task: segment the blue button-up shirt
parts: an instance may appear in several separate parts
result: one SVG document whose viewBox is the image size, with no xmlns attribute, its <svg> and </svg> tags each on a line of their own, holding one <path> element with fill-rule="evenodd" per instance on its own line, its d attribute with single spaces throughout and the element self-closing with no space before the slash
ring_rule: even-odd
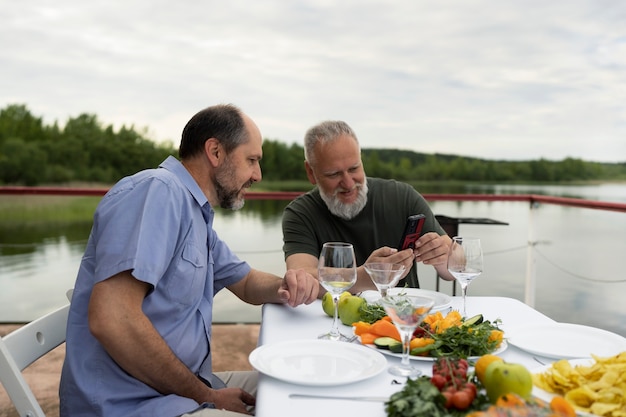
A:
<svg viewBox="0 0 626 417">
<path fill-rule="evenodd" d="M 213 297 L 219 290 L 240 280 L 250 271 L 249 265 L 236 257 L 212 228 L 214 212 L 195 180 L 176 158 L 169 157 L 156 169 L 146 170 L 121 180 L 104 196 L 95 213 L 93 226 L 75 285 L 67 327 L 66 354 L 60 386 L 61 416 L 177 416 L 195 409 L 199 406 L 194 400 L 174 395 L 163 395 L 128 374 L 115 363 L 89 331 L 87 319 L 88 303 L 94 284 L 128 269 L 136 279 L 150 284 L 152 288 L 143 303 L 143 311 L 176 355 L 193 372 L 211 381 L 211 356 L 210 347 Z"/>
</svg>

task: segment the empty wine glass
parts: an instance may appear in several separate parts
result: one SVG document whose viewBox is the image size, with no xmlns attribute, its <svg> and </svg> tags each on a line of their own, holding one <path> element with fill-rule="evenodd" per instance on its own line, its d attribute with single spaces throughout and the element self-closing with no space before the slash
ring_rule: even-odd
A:
<svg viewBox="0 0 626 417">
<path fill-rule="evenodd" d="M 340 242 L 328 242 L 323 244 L 318 263 L 318 278 L 322 287 L 328 291 L 332 295 L 334 306 L 334 315 L 332 327 L 330 332 L 319 336 L 320 339 L 325 339 L 339 341 L 346 341 L 350 339 L 339 332 L 338 323 L 338 301 L 341 294 L 350 288 L 355 284 L 357 277 L 356 261 L 353 246 L 352 244 Z"/>
<path fill-rule="evenodd" d="M 381 296 L 386 298 L 388 289 L 396 286 L 405 270 L 405 266 L 402 264 L 387 263 L 379 262 L 369 262 L 364 264 L 364 268 L 377 288 Z"/>
<path fill-rule="evenodd" d="M 415 330 L 434 305 L 434 299 L 429 297 L 408 295 L 401 293 L 397 295 L 388 295 L 380 300 L 386 312 L 400 333 L 402 341 L 402 356 L 401 365 L 389 366 L 389 372 L 394 375 L 408 377 L 414 377 L 418 376 L 422 373 L 418 368 L 411 366 L 409 357 L 410 355 L 410 341 Z"/>
<path fill-rule="evenodd" d="M 466 301 L 466 297 L 467 289 L 472 280 L 479 276 L 483 270 L 483 256 L 480 239 L 478 238 L 470 238 L 457 236 L 453 238 L 448 257 L 447 269 L 459 283 L 462 291 L 463 303 L 463 315 L 467 318 Z"/>
</svg>

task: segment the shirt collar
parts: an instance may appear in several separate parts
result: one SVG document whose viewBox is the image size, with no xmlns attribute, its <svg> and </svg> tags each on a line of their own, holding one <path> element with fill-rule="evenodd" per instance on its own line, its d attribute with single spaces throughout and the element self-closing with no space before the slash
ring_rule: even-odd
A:
<svg viewBox="0 0 626 417">
<path fill-rule="evenodd" d="M 158 167 L 166 169 L 174 174 L 189 191 L 198 204 L 202 209 L 203 216 L 207 224 L 213 216 L 214 211 L 208 200 L 193 177 L 191 175 L 178 159 L 170 155 Z"/>
</svg>

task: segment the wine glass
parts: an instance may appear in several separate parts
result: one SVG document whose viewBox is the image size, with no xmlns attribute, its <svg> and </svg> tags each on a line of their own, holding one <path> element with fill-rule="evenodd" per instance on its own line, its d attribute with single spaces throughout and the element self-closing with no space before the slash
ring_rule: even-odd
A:
<svg viewBox="0 0 626 417">
<path fill-rule="evenodd" d="M 390 288 L 395 287 L 399 280 L 405 270 L 405 266 L 403 264 L 399 264 L 379 262 L 369 262 L 364 264 L 364 268 L 377 288 L 382 298 L 387 297 L 387 290 Z"/>
<path fill-rule="evenodd" d="M 401 364 L 389 367 L 389 372 L 394 375 L 408 377 L 415 377 L 421 375 L 421 371 L 415 367 L 411 366 L 409 357 L 410 355 L 410 341 L 415 330 L 432 308 L 435 302 L 433 298 L 422 296 L 408 295 L 402 293 L 395 295 L 388 295 L 380 300 L 386 312 L 400 333 L 402 341 L 402 357 Z"/>
<path fill-rule="evenodd" d="M 352 244 L 340 242 L 328 242 L 323 244 L 318 263 L 318 278 L 322 287 L 328 291 L 332 295 L 334 306 L 334 315 L 332 327 L 329 333 L 320 335 L 318 339 L 324 339 L 338 341 L 346 341 L 350 339 L 339 332 L 338 323 L 338 301 L 341 294 L 350 288 L 355 284 L 357 277 L 356 261 L 353 246 Z"/>
<path fill-rule="evenodd" d="M 483 270 L 483 256 L 480 239 L 456 236 L 452 240 L 452 244 L 449 251 L 447 267 L 449 271 L 459 283 L 461 287 L 463 299 L 463 315 L 467 318 L 466 303 L 466 297 L 467 289 L 472 280 L 479 276 Z"/>
</svg>

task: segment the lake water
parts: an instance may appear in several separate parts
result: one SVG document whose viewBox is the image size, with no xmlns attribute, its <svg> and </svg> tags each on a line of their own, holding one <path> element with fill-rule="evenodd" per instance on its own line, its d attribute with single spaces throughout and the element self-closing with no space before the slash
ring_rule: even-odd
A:
<svg viewBox="0 0 626 417">
<path fill-rule="evenodd" d="M 533 307 L 557 321 L 595 326 L 626 336 L 626 274 L 620 266 L 626 255 L 626 241 L 622 234 L 626 229 L 626 213 L 548 205 L 541 205 L 531 211 L 527 202 L 434 202 L 430 203 L 435 213 L 455 217 L 480 217 L 504 221 L 510 225 L 460 225 L 459 234 L 481 237 L 485 253 L 485 272 L 469 286 L 469 295 L 492 295 L 512 297 L 524 301 L 527 271 L 529 228 L 532 224 L 534 245 L 531 251 L 536 280 Z M 11 236 L 0 232 L 0 322 L 21 322 L 30 320 L 66 302 L 65 290 L 72 287 L 89 232 L 89 225 L 56 228 L 52 225 L 41 230 L 28 230 Z M 256 268 L 282 275 L 285 270 L 282 251 L 281 213 L 286 201 L 248 201 L 243 209 L 237 212 L 218 211 L 214 225 L 219 234 L 239 256 Z M 510 185 L 475 187 L 464 191 L 475 193 L 517 194 L 539 194 L 626 203 L 626 184 L 605 184 L 592 186 L 538 186 Z M 260 322 L 261 307 L 245 305 L 225 290 L 216 296 L 215 322 Z M 421 288 L 435 289 L 435 275 L 432 268 L 419 265 Z M 442 282 L 440 290 L 451 295 L 451 283 Z M 419 190 L 425 193 L 438 192 L 434 190 Z"/>
</svg>

